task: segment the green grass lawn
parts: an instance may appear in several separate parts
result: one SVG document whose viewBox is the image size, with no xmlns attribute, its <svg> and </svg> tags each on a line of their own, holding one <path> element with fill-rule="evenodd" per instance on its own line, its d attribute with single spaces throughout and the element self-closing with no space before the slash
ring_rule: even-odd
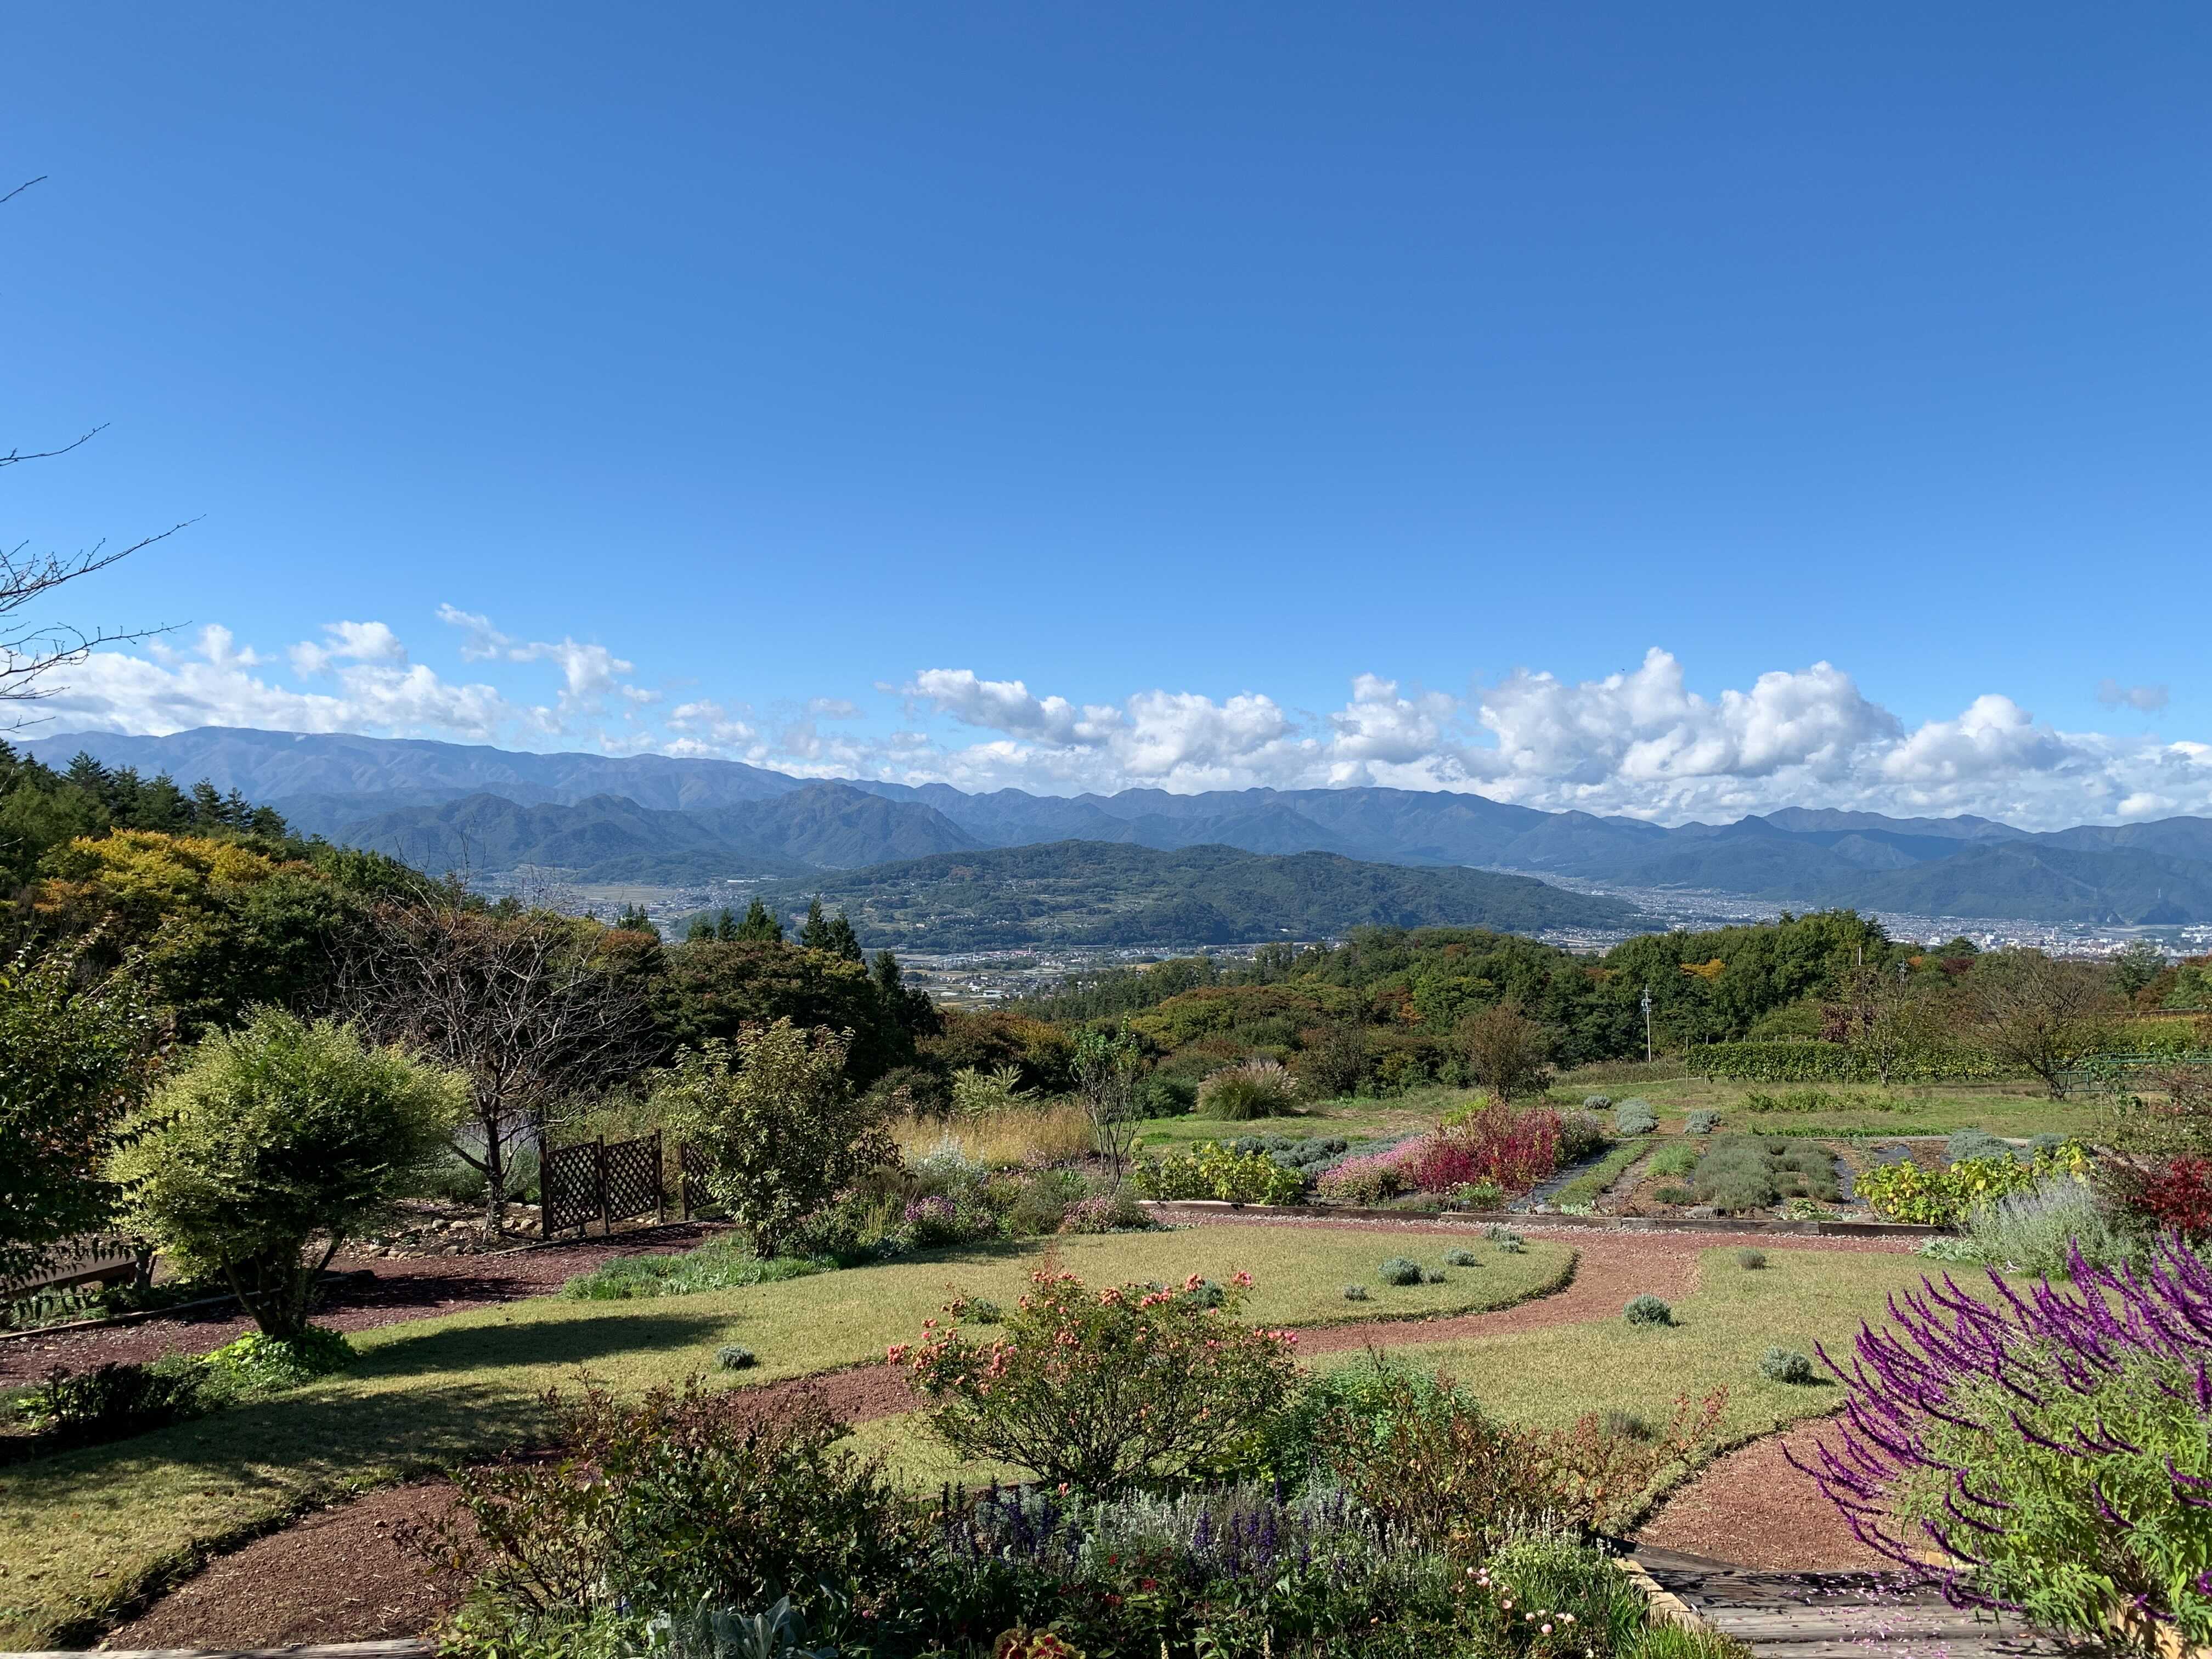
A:
<svg viewBox="0 0 2212 1659">
<path fill-rule="evenodd" d="M 1196 1229 L 993 1246 L 726 1291 L 614 1304 L 542 1298 L 364 1332 L 354 1339 L 363 1357 L 349 1372 L 279 1398 L 125 1441 L 0 1470 L 0 1648 L 49 1646 L 68 1625 L 211 1545 L 276 1522 L 311 1498 L 483 1454 L 530 1434 L 543 1391 L 586 1371 L 620 1389 L 636 1389 L 712 1367 L 714 1347 L 734 1341 L 753 1348 L 761 1363 L 744 1380 L 764 1382 L 872 1359 L 890 1342 L 907 1339 L 957 1290 L 1011 1304 L 1048 1255 L 1089 1280 L 1178 1281 L 1193 1272 L 1222 1281 L 1243 1268 L 1258 1281 L 1247 1316 L 1275 1325 L 1466 1311 L 1516 1301 L 1559 1282 L 1572 1259 L 1565 1246 L 1539 1242 L 1512 1256 L 1470 1240 L 1483 1265 L 1450 1270 L 1444 1284 L 1386 1288 L 1374 1273 L 1382 1258 L 1402 1252 L 1438 1266 L 1442 1243 L 1307 1229 Z M 1367 1284 L 1371 1300 L 1347 1304 L 1341 1292 L 1347 1283 Z"/>
<path fill-rule="evenodd" d="M 1618 1317 L 1548 1329 L 1435 1343 L 1418 1342 L 1418 1327 L 1391 1350 L 1400 1357 L 1449 1375 L 1472 1390 L 1491 1411 L 1513 1421 L 1562 1425 L 1588 1412 L 1632 1411 L 1663 1431 L 1680 1395 L 1699 1400 L 1717 1387 L 1729 1391 L 1720 1428 L 1723 1445 L 1740 1443 L 1787 1423 L 1837 1410 L 1843 1391 L 1829 1381 L 1813 1386 L 1774 1383 L 1759 1375 L 1757 1361 L 1770 1345 L 1813 1352 L 1816 1340 L 1843 1358 L 1862 1320 L 1880 1322 L 1890 1291 L 1917 1282 L 1929 1264 L 1909 1256 L 1773 1249 L 1765 1269 L 1746 1270 L 1731 1246 L 1703 1252 L 1697 1291 L 1674 1306 L 1678 1323 L 1671 1328 L 1634 1328 Z M 933 1441 L 912 1416 L 865 1425 L 860 1443 L 884 1452 L 899 1478 L 923 1488 L 949 1480 L 1021 1478 L 1021 1472 L 983 1462 L 963 1462 Z M 1363 1354 L 1354 1352 L 1319 1357 L 1319 1370 L 1362 1362 Z"/>
</svg>

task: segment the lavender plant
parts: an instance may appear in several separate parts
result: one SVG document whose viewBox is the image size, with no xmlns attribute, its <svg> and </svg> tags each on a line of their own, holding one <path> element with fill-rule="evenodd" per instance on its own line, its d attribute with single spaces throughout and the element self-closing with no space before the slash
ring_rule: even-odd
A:
<svg viewBox="0 0 2212 1659">
<path fill-rule="evenodd" d="M 2143 1269 L 2101 1267 L 2073 1253 L 2070 1291 L 2045 1281 L 2021 1293 L 1991 1271 L 1986 1299 L 1945 1279 L 1892 1300 L 1889 1328 L 1862 1328 L 1849 1372 L 1821 1354 L 1851 1393 L 1838 1432 L 1800 1468 L 1815 1480 L 1863 1542 L 1938 1586 L 1954 1604 L 2012 1610 L 2038 1625 L 2078 1636 L 2155 1641 L 2162 1632 L 2192 1648 L 2212 1641 L 2212 1268 L 2175 1237 L 2162 1238 Z"/>
</svg>

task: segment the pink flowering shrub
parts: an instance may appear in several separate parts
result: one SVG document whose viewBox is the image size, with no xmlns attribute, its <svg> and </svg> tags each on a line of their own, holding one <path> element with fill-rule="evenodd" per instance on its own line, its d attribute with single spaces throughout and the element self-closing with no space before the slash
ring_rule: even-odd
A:
<svg viewBox="0 0 2212 1659">
<path fill-rule="evenodd" d="M 1233 1472 L 1250 1462 L 1275 1417 L 1297 1393 L 1293 1333 L 1249 1327 L 1234 1317 L 1252 1282 L 1241 1272 L 1217 1298 L 1199 1274 L 1172 1289 L 1139 1284 L 1089 1289 L 1073 1273 L 1046 1270 L 1032 1276 L 1032 1288 L 987 1336 L 973 1340 L 961 1323 L 965 1301 L 947 1304 L 950 1323 L 927 1319 L 919 1343 L 892 1345 L 888 1357 L 909 1367 L 915 1389 L 936 1403 L 928 1421 L 939 1439 L 961 1454 L 1013 1462 L 1044 1479 L 1100 1496 Z"/>
<path fill-rule="evenodd" d="M 1372 1204 L 1413 1191 L 1418 1183 L 1411 1167 L 1422 1157 L 1427 1144 L 1425 1139 L 1412 1139 L 1378 1152 L 1346 1159 L 1323 1173 L 1316 1182 L 1316 1190 L 1325 1197 L 1354 1204 Z"/>
</svg>

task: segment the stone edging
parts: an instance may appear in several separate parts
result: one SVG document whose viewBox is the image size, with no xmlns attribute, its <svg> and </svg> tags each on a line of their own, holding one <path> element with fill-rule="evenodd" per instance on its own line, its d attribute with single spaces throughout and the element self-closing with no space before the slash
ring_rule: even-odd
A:
<svg viewBox="0 0 2212 1659">
<path fill-rule="evenodd" d="M 1626 1231 L 1672 1231 L 1850 1237 L 1923 1237 L 1953 1234 L 1955 1229 L 1936 1225 L 1843 1220 L 1765 1220 L 1715 1217 L 1661 1217 L 1579 1215 L 1555 1212 L 1474 1212 L 1456 1210 L 1419 1211 L 1344 1206 L 1280 1205 L 1241 1205 L 1212 1200 L 1139 1200 L 1146 1210 L 1160 1214 L 1193 1212 L 1194 1220 L 1214 1214 L 1242 1213 L 1261 1218 L 1315 1219 L 1457 1224 Z"/>
</svg>

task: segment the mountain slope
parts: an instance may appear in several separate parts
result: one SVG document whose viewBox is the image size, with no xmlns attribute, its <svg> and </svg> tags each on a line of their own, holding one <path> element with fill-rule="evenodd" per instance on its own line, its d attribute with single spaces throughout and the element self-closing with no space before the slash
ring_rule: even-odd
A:
<svg viewBox="0 0 2212 1659">
<path fill-rule="evenodd" d="M 486 793 L 442 804 L 411 806 L 345 823 L 331 838 L 392 854 L 426 870 L 503 871 L 525 864 L 562 868 L 586 880 L 681 884 L 741 875 L 798 874 L 811 867 L 860 864 L 969 848 L 976 843 L 942 815 L 920 804 L 888 801 L 837 783 L 811 784 L 769 799 L 699 812 L 650 809 L 623 797 L 600 794 L 575 804 L 521 805 Z"/>
<path fill-rule="evenodd" d="M 1558 928 L 1620 928 L 1636 925 L 1637 913 L 1620 901 L 1570 893 L 1530 878 L 1460 868 L 1421 868 L 1364 863 L 1327 854 L 1261 854 L 1212 845 L 1165 851 L 1117 843 L 1073 841 L 1013 848 L 940 855 L 763 889 L 787 910 L 816 896 L 848 913 L 868 945 L 933 951 L 1032 947 L 1224 945 L 1334 935 L 1356 926 L 1470 926 L 1527 933 Z"/>
</svg>

